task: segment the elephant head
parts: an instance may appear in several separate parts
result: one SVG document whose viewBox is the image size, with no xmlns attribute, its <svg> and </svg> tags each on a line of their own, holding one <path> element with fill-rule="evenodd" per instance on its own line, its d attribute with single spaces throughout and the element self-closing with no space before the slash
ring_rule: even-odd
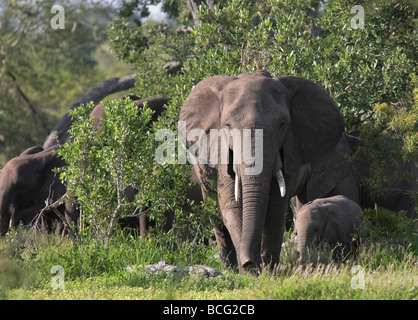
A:
<svg viewBox="0 0 418 320">
<path fill-rule="evenodd" d="M 53 152 L 57 148 L 56 146 L 44 150 L 42 147 L 33 147 L 26 150 L 19 156 L 14 158 L 7 162 L 0 174 L 0 235 L 4 235 L 8 230 L 10 222 L 16 224 L 22 221 L 26 224 L 30 223 L 35 216 L 45 205 L 45 201 L 49 196 L 56 200 L 66 192 L 66 190 L 52 169 L 56 167 L 60 167 L 64 165 L 64 161 Z"/>
<path fill-rule="evenodd" d="M 295 226 L 298 242 L 298 249 L 301 259 L 306 253 L 307 248 L 316 243 L 324 243 L 333 246 L 339 243 L 345 248 L 349 247 L 352 236 L 360 224 L 362 211 L 361 207 L 351 200 L 344 196 L 338 195 L 333 197 L 317 199 L 308 203 L 301 207 L 296 216 Z"/>
<path fill-rule="evenodd" d="M 324 89 L 310 80 L 295 76 L 284 76 L 273 78 L 267 71 L 259 71 L 236 76 L 217 76 L 206 79 L 197 84 L 186 100 L 180 112 L 180 124 L 179 131 L 189 150 L 193 152 L 197 160 L 194 167 L 205 191 L 217 191 L 222 220 L 226 229 L 221 227 L 215 231 L 223 262 L 228 263 L 228 258 L 235 264 L 234 254 L 241 272 L 258 266 L 263 262 L 273 265 L 278 263 L 284 227 L 285 216 L 290 197 L 294 195 L 302 177 L 307 175 L 303 171 L 318 157 L 332 149 L 340 139 L 344 128 L 344 121 L 338 109 Z M 225 144 L 220 143 L 217 150 L 219 131 L 227 137 Z"/>
</svg>

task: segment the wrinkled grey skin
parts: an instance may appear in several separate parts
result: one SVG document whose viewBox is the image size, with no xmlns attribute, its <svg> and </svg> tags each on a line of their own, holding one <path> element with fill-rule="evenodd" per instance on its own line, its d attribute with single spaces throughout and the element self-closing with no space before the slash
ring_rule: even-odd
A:
<svg viewBox="0 0 418 320">
<path fill-rule="evenodd" d="M 263 142 L 262 147 L 262 171 L 254 175 L 245 174 L 245 169 L 254 167 L 254 163 L 247 164 L 243 161 L 229 164 L 197 163 L 193 167 L 205 193 L 210 192 L 217 194 L 222 223 L 213 223 L 222 262 L 227 266 L 238 268 L 241 273 L 251 271 L 259 267 L 263 262 L 273 268 L 279 261 L 280 251 L 285 225 L 285 218 L 290 198 L 299 192 L 298 187 L 302 181 L 306 181 L 306 171 L 312 161 L 333 149 L 343 133 L 344 121 L 338 109 L 324 89 L 310 80 L 301 77 L 285 76 L 274 78 L 266 71 L 242 74 L 237 77 L 227 76 L 217 76 L 206 79 L 197 84 L 186 100 L 180 112 L 180 125 L 185 123 L 185 128 L 180 127 L 179 131 L 188 149 L 196 144 L 187 137 L 192 129 L 202 129 L 208 138 L 208 158 L 210 158 L 210 129 L 224 129 L 228 132 L 236 128 L 243 136 L 244 129 L 262 129 Z M 285 182 L 286 192 L 282 197 L 276 177 L 281 170 Z M 251 137 L 244 138 L 243 145 L 251 146 L 253 154 L 255 146 L 254 130 Z M 236 148 L 230 141 L 229 146 L 229 159 L 233 159 Z"/>
<path fill-rule="evenodd" d="M 327 198 L 320 198 L 309 202 L 301 207 L 296 216 L 295 227 L 298 245 L 298 249 L 301 259 L 305 255 L 306 249 L 316 243 L 325 243 L 333 247 L 339 243 L 345 248 L 349 248 L 352 237 L 357 229 L 360 225 L 362 220 L 362 211 L 361 207 L 351 200 L 344 196 L 339 195 Z"/>
<path fill-rule="evenodd" d="M 58 174 L 54 173 L 52 169 L 63 166 L 65 162 L 55 154 L 56 146 L 46 149 L 37 146 L 28 149 L 19 156 L 14 158 L 7 162 L 0 174 L 0 236 L 7 233 L 10 225 L 16 225 L 21 222 L 26 225 L 30 224 L 35 217 L 45 206 L 45 201 L 49 199 L 53 202 L 57 200 L 66 193 L 66 189 L 59 179 Z M 78 213 L 75 206 L 68 201 L 65 205 L 65 216 L 68 222 L 72 223 L 76 223 L 78 218 Z M 57 218 L 55 214 L 51 215 Z"/>
<path fill-rule="evenodd" d="M 381 186 L 383 193 L 373 197 L 366 187 L 365 179 L 369 177 L 369 169 L 371 164 L 369 159 L 363 159 L 362 161 L 350 162 L 349 157 L 355 152 L 358 147 L 363 146 L 362 142 L 357 138 L 353 136 L 344 134 L 336 146 L 329 152 L 312 162 L 307 184 L 301 188 L 302 190 L 298 195 L 299 205 L 318 198 L 329 197 L 335 195 L 343 195 L 360 205 L 363 209 L 372 208 L 376 206 L 386 208 L 396 212 L 401 210 L 405 210 L 409 218 L 413 219 L 416 215 L 415 207 L 416 203 L 412 195 L 413 193 L 418 191 L 418 187 L 415 179 L 400 178 L 409 175 L 416 178 L 418 175 L 417 167 L 409 164 L 403 163 L 398 168 L 388 164 L 384 169 L 384 174 L 389 180 Z"/>
</svg>

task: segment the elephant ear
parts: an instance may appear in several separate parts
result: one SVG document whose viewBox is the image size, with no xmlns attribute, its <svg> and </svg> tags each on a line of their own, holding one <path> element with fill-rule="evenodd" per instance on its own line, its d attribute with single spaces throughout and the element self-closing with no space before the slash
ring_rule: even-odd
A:
<svg viewBox="0 0 418 320">
<path fill-rule="evenodd" d="M 179 131 L 181 137 L 186 143 L 187 148 L 194 144 L 194 141 L 189 141 L 185 137 L 190 137 L 189 132 L 194 129 L 203 130 L 207 138 L 207 155 L 209 160 L 209 155 L 210 129 L 220 129 L 220 116 L 221 94 L 224 87 L 236 78 L 227 76 L 215 76 L 201 81 L 194 87 L 181 108 L 179 119 L 184 123 L 180 123 Z"/>
<path fill-rule="evenodd" d="M 49 171 L 57 167 L 61 167 L 61 166 L 65 165 L 65 161 L 60 157 L 57 155 L 56 150 L 60 147 L 56 145 L 51 147 L 50 147 L 38 153 L 33 155 L 33 168 L 34 172 Z"/>
<path fill-rule="evenodd" d="M 326 216 L 326 224 L 322 238 L 322 240 L 332 245 L 336 245 L 339 242 L 344 245 L 348 244 L 347 236 L 348 238 L 347 229 L 347 221 L 344 210 L 337 204 L 332 202 L 328 204 Z"/>
<path fill-rule="evenodd" d="M 331 192 L 344 177 L 348 175 L 351 166 L 348 157 L 351 153 L 351 150 L 344 135 L 342 135 L 340 140 L 332 150 L 319 158 L 311 165 L 311 173 L 307 181 L 306 190 L 306 200 L 309 201 L 329 195 Z"/>
<path fill-rule="evenodd" d="M 39 146 L 35 146 L 31 147 L 27 149 L 19 155 L 21 156 L 25 156 L 35 154 L 44 150 L 45 149 Z"/>
<path fill-rule="evenodd" d="M 288 173 L 295 173 L 303 163 L 312 163 L 322 155 L 327 153 L 334 148 L 340 139 L 345 127 L 344 120 L 339 110 L 324 88 L 312 81 L 302 77 L 292 76 L 283 76 L 274 78 L 286 88 L 289 110 L 291 117 L 291 124 L 284 142 L 284 170 Z"/>
</svg>

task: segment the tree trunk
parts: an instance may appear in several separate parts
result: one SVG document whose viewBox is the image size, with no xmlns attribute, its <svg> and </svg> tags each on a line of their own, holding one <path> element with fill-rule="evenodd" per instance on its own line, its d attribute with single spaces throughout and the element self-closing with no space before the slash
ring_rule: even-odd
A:
<svg viewBox="0 0 418 320">
<path fill-rule="evenodd" d="M 198 14 L 199 6 L 202 4 L 206 5 L 212 10 L 216 9 L 215 8 L 214 1 L 210 0 L 186 0 L 187 5 L 189 9 L 191 12 L 194 22 L 194 26 L 197 28 L 199 28 L 200 24 L 200 20 L 198 16 Z"/>
<path fill-rule="evenodd" d="M 59 142 L 62 143 L 66 140 L 67 136 L 67 132 L 73 122 L 73 120 L 68 111 L 72 110 L 80 105 L 93 101 L 95 105 L 100 102 L 104 98 L 110 94 L 128 89 L 134 86 L 136 74 L 133 74 L 125 76 L 119 78 L 115 77 L 110 78 L 100 84 L 94 88 L 78 101 L 72 105 L 64 116 L 60 119 L 51 132 L 44 143 L 43 148 L 47 148 L 58 144 L 54 136 L 56 131 Z"/>
</svg>

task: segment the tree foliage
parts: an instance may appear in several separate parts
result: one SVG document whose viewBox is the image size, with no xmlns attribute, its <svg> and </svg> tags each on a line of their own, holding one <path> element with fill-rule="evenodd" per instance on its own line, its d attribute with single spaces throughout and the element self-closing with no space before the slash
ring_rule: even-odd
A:
<svg viewBox="0 0 418 320">
<path fill-rule="evenodd" d="M 133 120 L 129 118 L 131 102 L 110 102 L 106 110 L 109 129 L 106 133 L 94 134 L 89 126 L 87 106 L 73 114 L 78 120 L 73 129 L 72 145 L 65 145 L 63 155 L 69 163 L 68 170 L 63 177 L 84 206 L 87 216 L 93 219 L 92 202 L 105 221 L 111 216 L 119 202 L 116 178 L 123 182 L 122 186 L 132 185 L 140 191 L 140 196 L 133 204 L 121 206 L 131 211 L 138 206 L 145 208 L 146 203 L 152 203 L 155 216 L 169 209 L 180 211 L 185 200 L 179 186 L 188 179 L 179 175 L 188 169 L 178 165 L 158 167 L 151 156 L 158 146 L 154 138 L 158 129 L 170 129 L 176 134 L 179 110 L 191 90 L 202 79 L 216 75 L 231 75 L 265 69 L 275 76 L 288 74 L 306 77 L 318 83 L 327 90 L 346 119 L 347 131 L 360 130 L 366 143 L 373 145 L 382 136 L 388 136 L 394 141 L 391 158 L 415 163 L 417 158 L 416 150 L 417 134 L 416 86 L 417 64 L 416 7 L 408 1 L 363 1 L 269 0 L 265 1 L 245 0 L 220 1 L 180 0 L 153 1 L 137 0 L 125 0 L 107 29 L 112 52 L 122 61 L 133 64 L 138 75 L 133 92 L 141 97 L 168 96 L 172 100 L 163 115 L 152 127 L 145 130 L 147 111 Z M 42 44 L 39 51 L 42 58 L 67 50 L 62 56 L 51 59 L 53 65 L 62 63 L 59 73 L 50 75 L 48 84 L 94 72 L 88 59 L 92 49 L 88 44 L 79 54 L 67 46 L 73 42 L 52 47 L 56 34 L 50 31 L 50 38 L 40 39 L 33 35 L 34 42 L 22 47 L 22 55 L 31 59 L 37 58 L 28 48 L 37 45 L 36 41 Z M 141 20 L 149 14 L 148 5 L 162 3 L 162 9 L 169 14 L 170 20 L 159 23 Z M 364 8 L 364 28 L 353 27 L 358 18 L 351 10 L 357 4 Z M 181 72 L 167 75 L 162 66 L 172 61 L 183 64 Z M 7 126 L 15 126 L 14 133 L 21 125 L 12 121 L 11 112 L 0 111 L 0 122 L 8 119 Z M 208 229 L 206 216 L 200 220 L 198 211 L 178 217 L 188 217 L 188 221 L 199 221 Z M 41 82 L 25 87 L 26 92 L 46 91 Z M 39 58 L 35 63 L 37 67 L 26 66 L 30 72 L 48 70 Z M 377 163 L 389 154 L 383 149 L 375 152 Z M 74 57 L 83 62 L 75 65 Z M 128 131 L 134 140 L 127 140 Z M 17 64 L 22 69 L 26 63 Z M 84 184 L 82 179 L 91 179 Z M 16 98 L 9 95 L 11 102 Z M 106 203 L 108 207 L 98 208 Z M 87 37 L 88 31 L 81 35 Z"/>
<path fill-rule="evenodd" d="M 56 15 L 50 10 L 57 1 L 19 1 L 7 0 L 1 2 L 0 9 L 0 163 L 22 152 L 25 148 L 35 145 L 41 145 L 56 121 L 77 98 L 83 95 L 92 84 L 96 85 L 103 77 L 97 68 L 97 62 L 94 56 L 98 47 L 106 40 L 106 23 L 111 13 L 109 6 L 90 2 L 59 1 L 64 10 L 64 29 L 52 29 L 50 20 Z"/>
<path fill-rule="evenodd" d="M 136 57 L 136 70 L 147 75 L 137 86 L 137 91 L 177 95 L 173 88 L 195 83 L 206 77 L 219 74 L 233 75 L 264 68 L 274 75 L 290 74 L 307 77 L 325 87 L 337 104 L 345 117 L 348 129 L 352 129 L 361 123 L 361 117 L 370 112 L 375 104 L 386 103 L 410 109 L 413 104 L 413 90 L 416 83 L 410 82 L 417 72 L 416 45 L 416 10 L 409 2 L 389 1 L 329 1 L 325 3 L 317 1 L 273 0 L 265 1 L 235 0 L 217 3 L 214 9 L 201 5 L 199 15 L 201 22 L 199 28 L 194 28 L 192 33 L 180 37 L 169 24 L 161 24 L 156 27 L 129 25 L 130 34 L 139 32 L 147 38 L 147 45 L 131 42 L 125 47 L 119 45 L 118 49 Z M 163 74 L 161 68 L 164 63 L 172 60 L 182 61 L 187 65 L 183 70 L 184 76 L 178 75 L 175 80 Z M 354 29 L 351 25 L 355 15 L 350 9 L 359 4 L 364 7 L 364 29 Z"/>
<path fill-rule="evenodd" d="M 90 104 L 83 105 L 71 111 L 71 115 L 76 119 L 70 131 L 70 139 L 59 149 L 58 154 L 64 158 L 67 164 L 61 171 L 61 178 L 66 185 L 70 194 L 74 195 L 82 211 L 82 223 L 84 230 L 84 235 L 91 234 L 107 240 L 119 226 L 118 219 L 147 212 L 148 217 L 159 222 L 160 229 L 156 228 L 159 235 L 165 222 L 165 213 L 175 213 L 174 232 L 185 234 L 184 226 L 189 226 L 188 234 L 194 237 L 203 232 L 202 224 L 208 225 L 206 213 L 203 209 L 199 209 L 200 203 L 195 203 L 186 198 L 186 191 L 190 189 L 191 185 L 186 168 L 175 161 L 169 165 L 155 161 L 157 147 L 160 143 L 151 127 L 152 110 L 145 106 L 139 110 L 134 102 L 127 98 L 123 100 L 110 100 L 105 103 L 105 119 L 100 121 L 100 130 L 98 131 L 89 115 L 94 106 Z M 195 209 L 191 212 L 185 210 L 185 204 Z"/>
<path fill-rule="evenodd" d="M 411 75 L 416 74 L 417 63 L 415 50 L 416 36 L 414 25 L 414 9 L 403 3 L 392 2 L 365 4 L 365 29 L 352 29 L 351 24 L 352 15 L 349 9 L 357 3 L 350 1 L 330 1 L 326 4 L 322 4 L 322 10 L 310 6 L 310 1 L 268 1 L 263 10 L 256 6 L 250 7 L 247 1 L 232 1 L 228 7 L 213 11 L 206 8 L 201 11 L 203 23 L 195 33 L 200 56 L 197 68 L 210 66 L 209 74 L 235 74 L 264 68 L 274 75 L 290 74 L 307 77 L 325 87 L 337 104 L 345 117 L 349 128 L 355 125 L 363 114 L 371 110 L 374 104 L 383 102 L 409 107 L 413 104 L 412 93 Z M 411 21 L 395 31 L 396 26 L 411 19 Z"/>
</svg>

